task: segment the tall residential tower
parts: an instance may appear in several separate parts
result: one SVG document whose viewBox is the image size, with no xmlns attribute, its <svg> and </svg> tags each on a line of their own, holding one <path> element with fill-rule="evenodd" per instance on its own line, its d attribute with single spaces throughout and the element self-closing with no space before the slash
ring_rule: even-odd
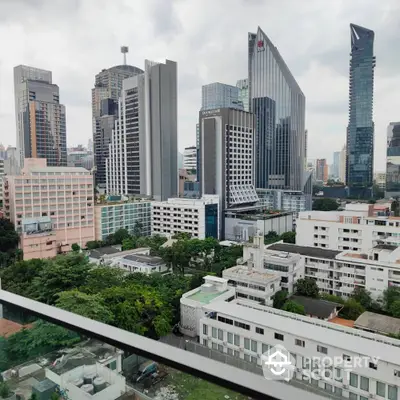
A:
<svg viewBox="0 0 400 400">
<path fill-rule="evenodd" d="M 400 196 L 400 122 L 391 122 L 387 129 L 387 143 L 386 178 L 386 197 L 396 197 Z"/>
<path fill-rule="evenodd" d="M 279 189 L 304 190 L 307 182 L 307 188 L 311 187 L 309 183 L 310 176 L 305 171 L 305 96 L 287 66 L 277 49 L 259 27 L 257 33 L 249 33 L 248 37 L 249 53 L 248 65 L 249 69 L 249 89 L 250 111 L 254 113 L 257 118 L 255 153 L 256 163 L 256 188 Z"/>
<path fill-rule="evenodd" d="M 65 106 L 59 103 L 59 87 L 52 83 L 52 72 L 27 66 L 21 65 L 14 68 L 14 80 L 15 112 L 17 132 L 17 145 L 19 162 L 22 167 L 25 158 L 46 158 L 48 166 L 67 166 L 66 119 Z"/>
<path fill-rule="evenodd" d="M 144 72 L 135 66 L 125 65 L 114 66 L 108 69 L 103 69 L 95 78 L 95 85 L 92 91 L 92 106 L 94 161 L 96 169 L 95 178 L 96 184 L 99 188 L 104 190 L 106 185 L 106 160 L 109 154 L 109 145 L 111 141 L 112 130 L 114 129 L 115 122 L 118 116 L 118 100 L 121 93 L 123 80 Z M 124 53 L 124 60 L 126 53 Z"/>
<path fill-rule="evenodd" d="M 373 177 L 374 142 L 373 101 L 374 77 L 375 58 L 373 50 L 374 38 L 374 31 L 352 24 L 350 24 L 351 36 L 351 49 L 350 70 L 349 93 L 349 123 L 347 131 L 347 139 L 346 182 L 351 196 L 369 197 L 372 195 Z"/>
<path fill-rule="evenodd" d="M 118 116 L 109 147 L 109 156 L 106 162 L 106 189 L 108 194 L 142 195 L 151 197 L 158 201 L 164 201 L 178 194 L 177 113 L 177 63 L 168 60 L 164 63 L 156 63 L 146 60 L 144 73 L 124 80 L 118 106 L 119 110 Z"/>
</svg>

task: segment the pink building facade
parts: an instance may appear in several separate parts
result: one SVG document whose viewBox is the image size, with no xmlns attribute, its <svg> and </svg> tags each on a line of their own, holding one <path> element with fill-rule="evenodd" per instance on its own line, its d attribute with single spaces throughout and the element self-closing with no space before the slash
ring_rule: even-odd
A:
<svg viewBox="0 0 400 400">
<path fill-rule="evenodd" d="M 89 171 L 83 168 L 73 167 L 46 167 L 46 159 L 25 159 L 24 166 L 21 175 L 11 176 L 6 176 L 4 184 L 4 205 L 6 217 L 12 221 L 20 235 L 20 246 L 24 254 L 24 259 L 52 257 L 58 253 L 69 251 L 73 242 L 85 248 L 87 242 L 94 240 L 95 235 L 94 218 L 94 193 L 93 178 Z"/>
</svg>

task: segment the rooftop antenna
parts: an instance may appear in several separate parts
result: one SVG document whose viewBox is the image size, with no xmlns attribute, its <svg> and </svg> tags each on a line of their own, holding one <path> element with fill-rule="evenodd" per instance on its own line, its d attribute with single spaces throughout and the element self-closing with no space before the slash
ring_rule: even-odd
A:
<svg viewBox="0 0 400 400">
<path fill-rule="evenodd" d="M 128 64 L 126 62 L 126 55 L 129 51 L 129 47 L 127 46 L 121 46 L 121 53 L 123 54 L 124 60 L 124 65 Z"/>
</svg>

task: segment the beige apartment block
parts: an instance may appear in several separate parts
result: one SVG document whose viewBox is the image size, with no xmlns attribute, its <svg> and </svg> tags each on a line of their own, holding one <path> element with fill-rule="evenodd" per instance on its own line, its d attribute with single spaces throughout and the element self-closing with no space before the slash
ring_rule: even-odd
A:
<svg viewBox="0 0 400 400">
<path fill-rule="evenodd" d="M 25 159 L 23 168 L 20 175 L 6 176 L 4 184 L 4 200 L 5 214 L 14 224 L 21 237 L 20 246 L 24 253 L 24 259 L 44 257 L 51 257 L 58 253 L 69 251 L 74 242 L 85 248 L 87 242 L 95 239 L 94 219 L 94 198 L 93 177 L 87 169 L 76 167 L 47 167 L 46 159 Z"/>
</svg>

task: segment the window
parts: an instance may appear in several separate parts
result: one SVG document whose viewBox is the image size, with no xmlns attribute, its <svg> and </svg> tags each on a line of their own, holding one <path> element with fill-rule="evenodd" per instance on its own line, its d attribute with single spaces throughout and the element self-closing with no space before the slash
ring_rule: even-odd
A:
<svg viewBox="0 0 400 400">
<path fill-rule="evenodd" d="M 333 373 L 335 373 L 334 378 L 335 380 L 341 382 L 342 380 L 342 373 L 341 369 L 337 368 L 335 368 L 335 372 Z"/>
<path fill-rule="evenodd" d="M 268 352 L 269 348 L 269 346 L 265 344 L 262 344 L 262 353 L 264 353 Z"/>
<path fill-rule="evenodd" d="M 205 339 L 203 339 L 203 346 L 208 347 L 208 341 Z"/>
<path fill-rule="evenodd" d="M 250 362 L 250 355 L 246 354 L 244 354 L 244 360 L 248 362 Z"/>
<path fill-rule="evenodd" d="M 295 340 L 295 345 L 302 347 L 305 347 L 305 342 L 304 340 L 296 339 Z"/>
<path fill-rule="evenodd" d="M 343 360 L 346 361 L 351 361 L 351 357 L 349 355 L 343 354 Z"/>
<path fill-rule="evenodd" d="M 358 400 L 358 398 L 357 394 L 350 392 L 349 393 L 349 400 Z"/>
<path fill-rule="evenodd" d="M 377 364 L 373 363 L 374 362 L 369 362 L 369 368 L 376 370 L 377 370 Z"/>
<path fill-rule="evenodd" d="M 336 387 L 334 389 L 334 393 L 338 395 L 338 396 L 342 396 L 342 388 Z"/>
<path fill-rule="evenodd" d="M 217 328 L 213 327 L 212 328 L 212 336 L 213 338 L 217 338 Z"/>
<path fill-rule="evenodd" d="M 244 348 L 248 350 L 250 350 L 250 339 L 246 338 L 244 338 Z"/>
<path fill-rule="evenodd" d="M 206 335 L 208 334 L 208 326 L 207 325 L 203 325 L 203 334 Z"/>
<path fill-rule="evenodd" d="M 220 344 L 218 344 L 218 351 L 223 352 L 223 346 Z"/>
<path fill-rule="evenodd" d="M 234 337 L 234 345 L 239 346 L 240 346 L 240 336 L 235 334 Z"/>
<path fill-rule="evenodd" d="M 227 348 L 227 354 L 231 356 L 233 356 L 233 350 L 229 348 Z"/>
<path fill-rule="evenodd" d="M 212 348 L 215 350 L 217 350 L 218 347 L 216 343 L 213 342 L 212 344 Z"/>
<path fill-rule="evenodd" d="M 350 377 L 349 382 L 350 386 L 355 387 L 357 388 L 358 386 L 358 375 L 354 374 L 355 373 L 350 373 Z"/>
<path fill-rule="evenodd" d="M 229 332 L 227 334 L 227 342 L 231 344 L 233 344 L 233 334 Z"/>
<path fill-rule="evenodd" d="M 367 397 L 363 396 L 360 395 L 359 400 L 369 400 Z"/>
<path fill-rule="evenodd" d="M 256 328 L 256 333 L 260 334 L 264 334 L 264 329 L 257 327 Z"/>
<path fill-rule="evenodd" d="M 384 383 L 377 381 L 376 384 L 376 394 L 382 397 L 385 397 L 386 393 L 386 385 Z"/>
<path fill-rule="evenodd" d="M 256 352 L 257 352 L 257 342 L 253 340 L 251 340 L 251 351 Z"/>
<path fill-rule="evenodd" d="M 369 391 L 369 378 L 361 376 L 360 377 L 360 389 L 365 391 Z"/>
<path fill-rule="evenodd" d="M 283 341 L 284 339 L 284 335 L 277 333 L 275 333 L 274 336 L 275 339 Z"/>
<path fill-rule="evenodd" d="M 395 386 L 388 385 L 388 399 L 391 400 L 397 400 L 398 393 L 397 387 Z"/>
<path fill-rule="evenodd" d="M 219 340 L 223 340 L 223 330 L 219 329 L 218 330 L 218 338 Z"/>
<path fill-rule="evenodd" d="M 250 326 L 246 324 L 236 321 L 234 323 L 235 326 L 243 329 L 250 330 Z"/>
<path fill-rule="evenodd" d="M 327 383 L 325 383 L 325 391 L 332 392 L 333 388 L 333 386 Z"/>
<path fill-rule="evenodd" d="M 328 354 L 328 349 L 326 347 L 318 345 L 317 347 L 317 351 L 324 354 Z"/>
<path fill-rule="evenodd" d="M 399 377 L 400 377 L 400 370 L 394 370 L 394 376 Z"/>
</svg>

